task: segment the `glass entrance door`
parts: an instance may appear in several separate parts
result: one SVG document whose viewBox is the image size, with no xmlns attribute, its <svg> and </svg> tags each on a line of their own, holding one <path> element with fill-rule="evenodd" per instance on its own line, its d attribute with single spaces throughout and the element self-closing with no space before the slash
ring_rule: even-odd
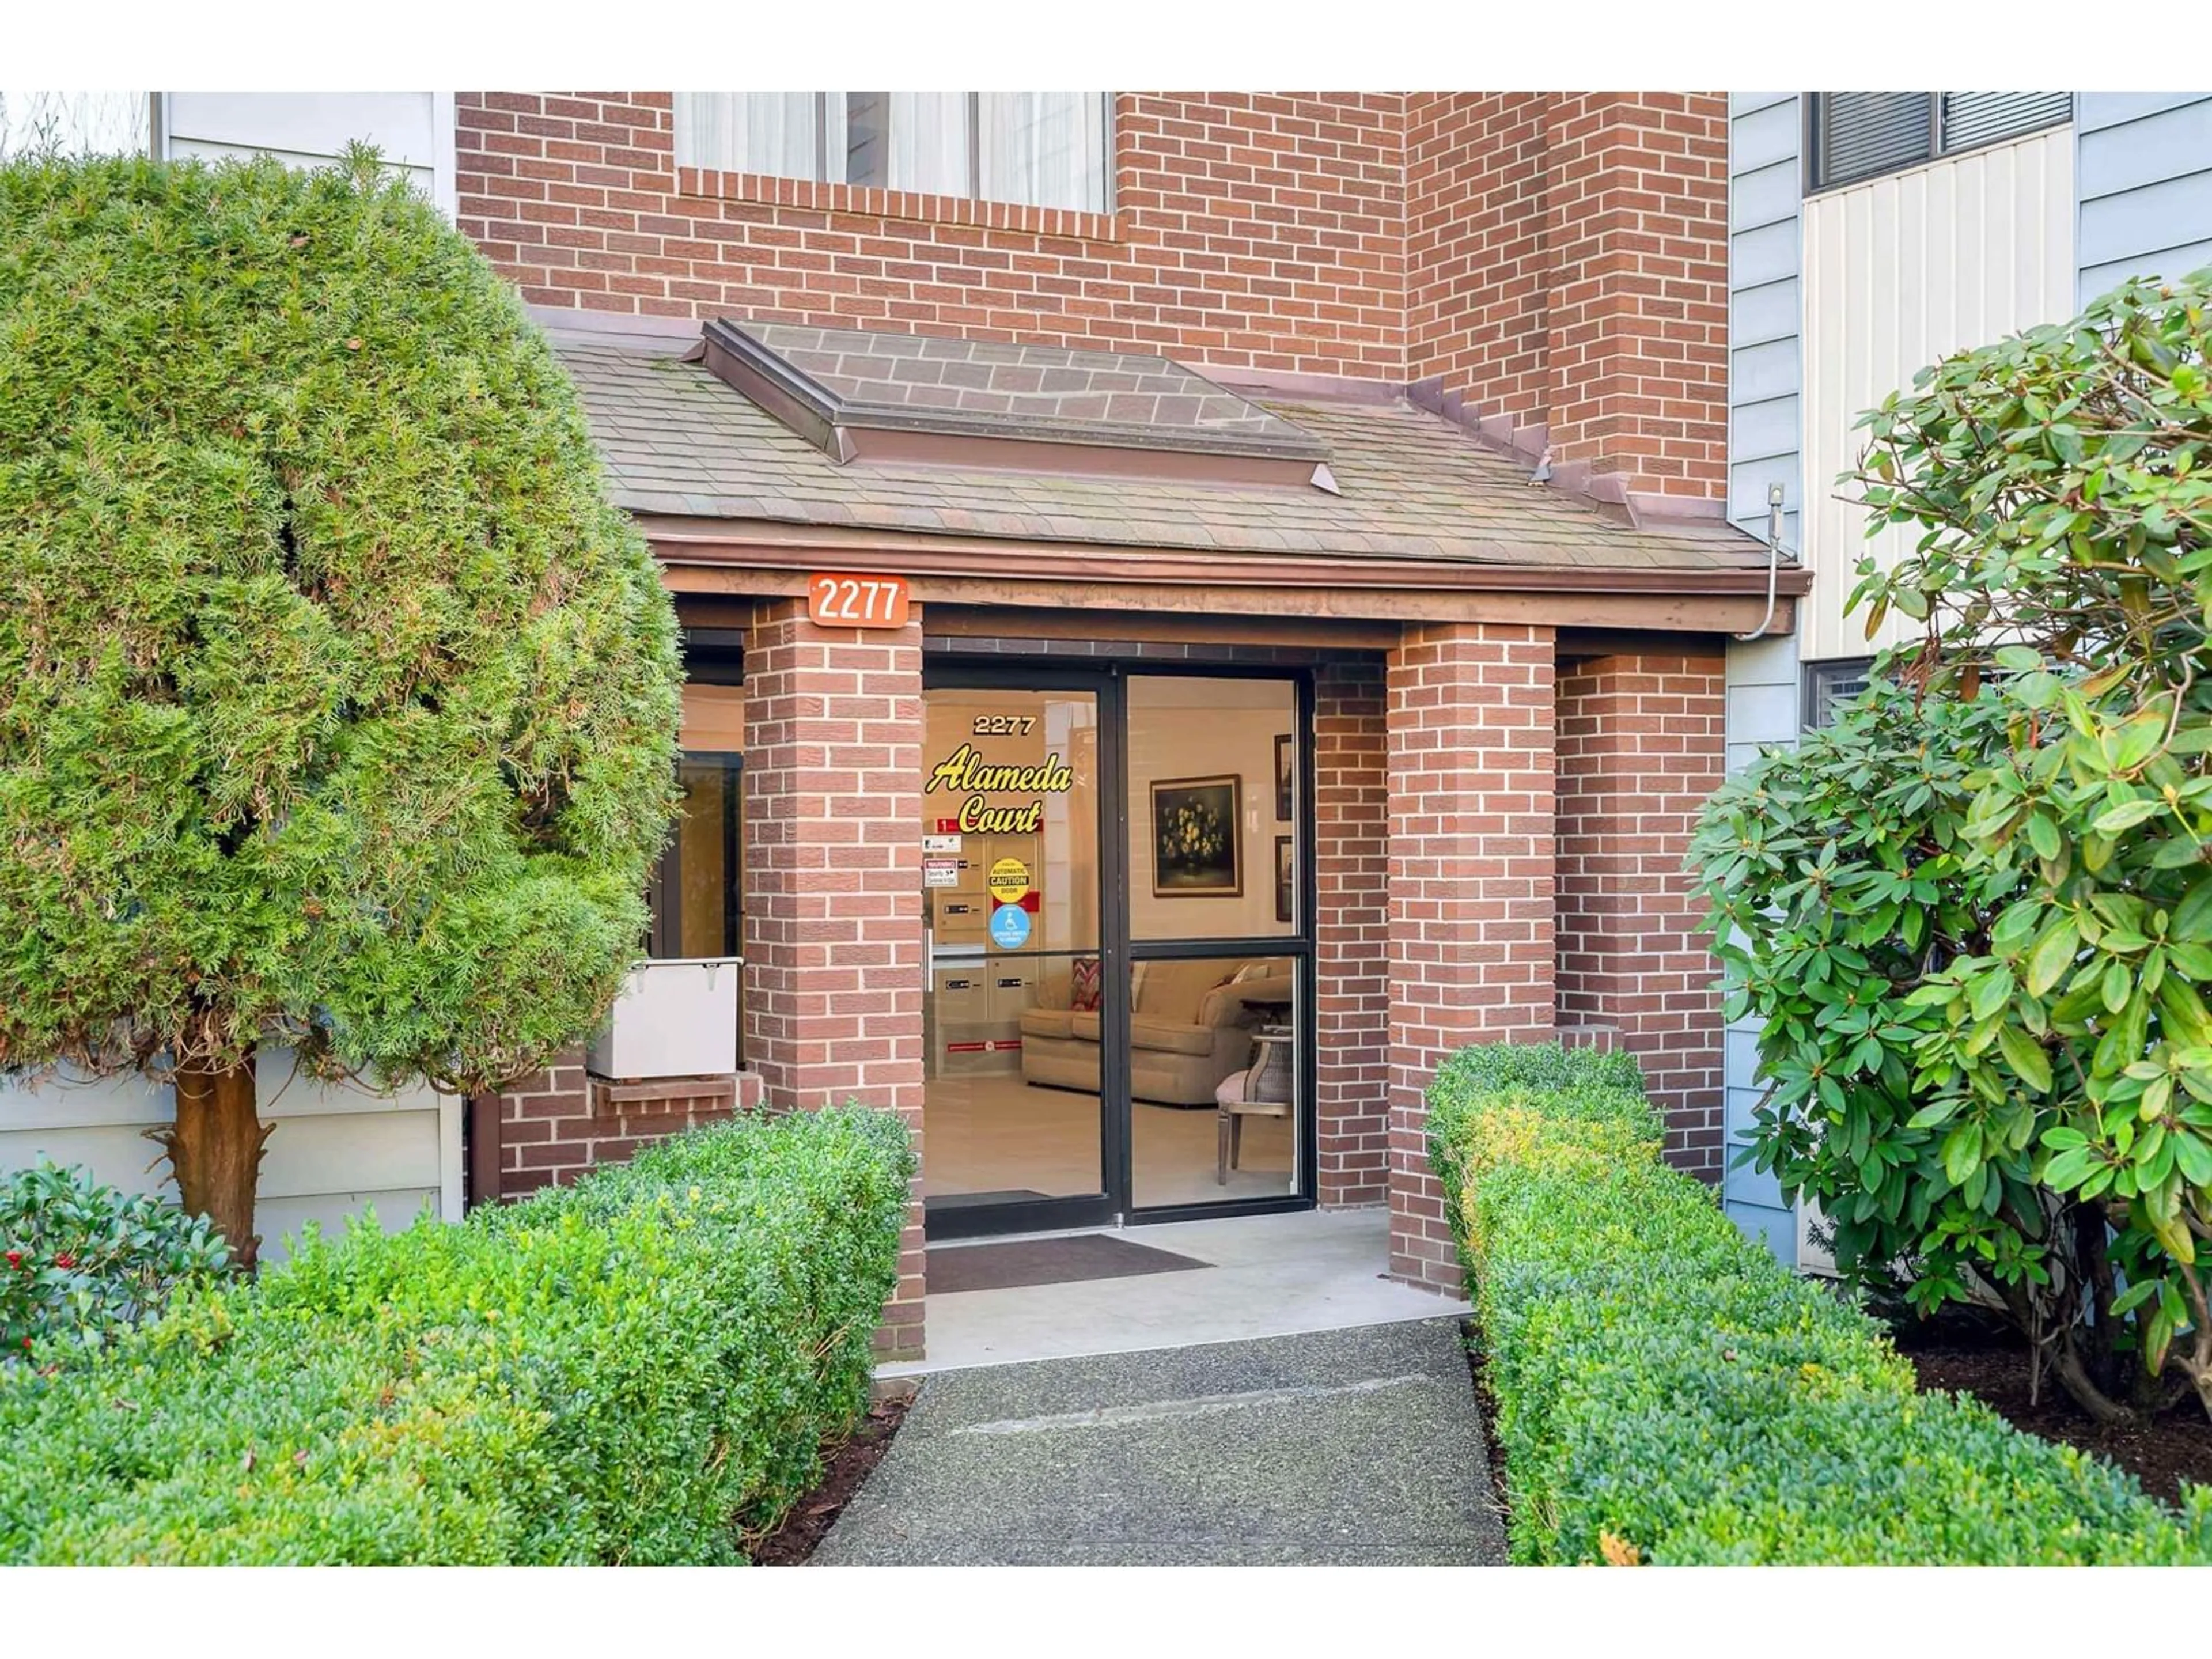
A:
<svg viewBox="0 0 2212 1659">
<path fill-rule="evenodd" d="M 1292 1208 L 1311 1203 L 1316 1148 L 1312 1117 L 1315 1003 L 1309 684 L 1281 674 L 1183 674 L 946 666 L 927 673 L 920 835 L 926 931 L 924 1209 L 932 1239 L 1198 1216 L 1225 1206 Z"/>
<path fill-rule="evenodd" d="M 1234 1201 L 1293 1200 L 1310 1193 L 1307 1128 L 1311 951 L 1306 882 L 1304 731 L 1301 683 L 1278 677 L 1132 673 L 1125 694 L 1130 1015 L 1127 1047 L 1133 1212 L 1184 1212 Z"/>
<path fill-rule="evenodd" d="M 1106 1028 L 1119 1025 L 1104 973 L 1109 868 L 1119 856 L 1102 809 L 1102 690 L 1088 676 L 1036 673 L 1015 678 L 971 678 L 926 690 L 921 832 L 925 930 L 925 1210 L 931 1238 L 1104 1224 L 1116 1212 L 1109 1077 L 1101 1074 Z"/>
</svg>

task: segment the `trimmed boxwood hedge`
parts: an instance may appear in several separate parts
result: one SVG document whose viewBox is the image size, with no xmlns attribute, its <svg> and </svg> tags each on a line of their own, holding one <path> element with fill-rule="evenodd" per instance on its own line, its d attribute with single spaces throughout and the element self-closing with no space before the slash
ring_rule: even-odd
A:
<svg viewBox="0 0 2212 1659">
<path fill-rule="evenodd" d="M 98 1358 L 44 1378 L 22 1368 L 0 1382 L 0 1561 L 58 1563 L 719 1563 L 741 1560 L 745 1534 L 773 1524 L 818 1475 L 820 1443 L 855 1422 L 866 1404 L 872 1333 L 891 1289 L 914 1159 L 903 1127 L 890 1115 L 849 1108 L 775 1118 L 753 1117 L 665 1142 L 568 1189 L 386 1237 L 370 1223 L 335 1241 L 312 1240 L 253 1285 L 192 1292 Z"/>
<path fill-rule="evenodd" d="M 2212 1489 L 2191 1487 L 2179 1515 L 2151 1500 L 2133 1480 L 2095 1457 L 2016 1431 L 1978 1401 L 1924 1393 L 1875 1322 L 1826 1289 L 1791 1274 L 1725 1218 L 1701 1184 L 1659 1161 L 1661 1131 L 1631 1058 L 1515 1046 L 1463 1050 L 1445 1065 L 1430 1091 L 1431 1151 L 1468 1272 L 1505 1469 L 1513 1558 L 1524 1564 L 1640 1559 L 1662 1563 L 2117 1564 L 2212 1563 Z"/>
</svg>

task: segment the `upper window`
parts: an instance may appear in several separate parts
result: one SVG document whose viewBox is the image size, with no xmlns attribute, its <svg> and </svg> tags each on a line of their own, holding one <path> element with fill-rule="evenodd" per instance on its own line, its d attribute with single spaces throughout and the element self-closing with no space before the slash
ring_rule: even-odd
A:
<svg viewBox="0 0 2212 1659">
<path fill-rule="evenodd" d="M 676 158 L 680 166 L 1093 212 L 1107 209 L 1107 101 L 1105 94 L 1071 92 L 677 93 L 673 95 Z"/>
<path fill-rule="evenodd" d="M 2070 119 L 2073 94 L 2069 92 L 1844 92 L 1809 94 L 1810 189 L 1823 190 L 1919 165 L 1942 156 L 2014 138 Z"/>
</svg>

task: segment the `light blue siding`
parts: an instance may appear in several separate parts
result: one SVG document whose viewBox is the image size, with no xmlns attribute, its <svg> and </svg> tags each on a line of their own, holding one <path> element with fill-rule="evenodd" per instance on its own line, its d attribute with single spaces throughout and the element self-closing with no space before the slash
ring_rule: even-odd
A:
<svg viewBox="0 0 2212 1659">
<path fill-rule="evenodd" d="M 1768 486 L 1779 482 L 1785 492 L 1784 544 L 1798 545 L 1797 509 L 1802 494 L 1802 384 L 1799 205 L 1802 196 L 1802 112 L 1798 93 L 1753 93 L 1730 94 L 1729 437 L 1729 515 L 1733 521 L 1762 537 L 1766 528 Z"/>
<path fill-rule="evenodd" d="M 2083 92 L 2076 94 L 2078 297 L 2084 305 L 2130 276 L 2179 276 L 2212 263 L 2212 93 L 2146 94 Z"/>
<path fill-rule="evenodd" d="M 1796 1265 L 1797 1234 L 1794 1206 L 1785 1200 L 1772 1176 L 1734 1164 L 1747 1143 L 1754 1109 L 1765 1091 L 1756 1078 L 1758 1022 L 1747 1020 L 1732 1024 L 1724 1035 L 1723 1063 L 1725 1142 L 1729 1164 L 1723 1176 L 1723 1208 L 1748 1235 L 1765 1237 L 1784 1264 Z M 1741 770 L 1765 747 L 1794 744 L 1799 733 L 1799 657 L 1796 639 L 1792 636 L 1748 642 L 1731 641 L 1728 647 L 1725 680 L 1727 769 L 1731 775 Z"/>
<path fill-rule="evenodd" d="M 1802 497 L 1802 298 L 1801 284 L 1802 105 L 1796 92 L 1730 94 L 1729 519 L 1756 535 L 1765 535 L 1769 484 L 1784 487 L 1784 545 L 1800 547 L 1799 508 Z M 1740 771 L 1765 745 L 1794 744 L 1799 726 L 1798 648 L 1794 636 L 1750 642 L 1730 641 L 1727 653 L 1725 737 L 1729 772 Z M 1770 1176 L 1731 1166 L 1723 1176 L 1723 1209 L 1747 1234 L 1765 1238 L 1781 1261 L 1796 1265 L 1797 1231 L 1795 1215 Z M 1758 1097 L 1756 1023 L 1739 1022 L 1725 1036 L 1723 1073 L 1728 1157 L 1731 1162 L 1742 1147 Z"/>
</svg>

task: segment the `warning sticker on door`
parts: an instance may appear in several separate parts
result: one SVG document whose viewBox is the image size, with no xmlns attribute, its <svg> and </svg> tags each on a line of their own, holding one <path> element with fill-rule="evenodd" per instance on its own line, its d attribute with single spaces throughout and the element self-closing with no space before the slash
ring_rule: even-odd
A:
<svg viewBox="0 0 2212 1659">
<path fill-rule="evenodd" d="M 958 885 L 961 860 L 956 858 L 925 858 L 922 862 L 925 889 L 953 888 Z"/>
<path fill-rule="evenodd" d="M 988 871 L 988 882 L 992 896 L 1001 904 L 1018 904 L 1030 890 L 1030 873 L 1026 863 L 1018 859 L 1009 857 L 997 860 Z"/>
</svg>

